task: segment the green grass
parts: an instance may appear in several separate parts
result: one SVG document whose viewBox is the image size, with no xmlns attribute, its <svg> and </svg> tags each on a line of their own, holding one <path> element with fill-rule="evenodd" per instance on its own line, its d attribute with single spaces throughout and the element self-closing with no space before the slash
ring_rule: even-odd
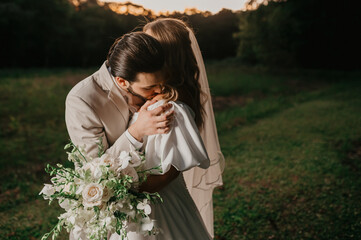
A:
<svg viewBox="0 0 361 240">
<path fill-rule="evenodd" d="M 267 72 L 239 68 L 235 65 L 226 66 L 212 63 L 207 70 L 212 91 L 215 96 L 241 96 L 245 100 L 239 105 L 224 106 L 215 112 L 222 150 L 226 158 L 226 168 L 223 176 L 224 186 L 215 190 L 214 199 L 216 239 L 361 239 L 361 80 L 359 73 L 312 71 Z M 56 217 L 61 211 L 54 202 L 50 207 L 38 194 L 44 183 L 50 181 L 44 169 L 46 163 L 64 162 L 66 158 L 63 148 L 68 139 L 64 121 L 64 102 L 67 93 L 75 83 L 90 74 L 93 70 L 42 70 L 12 71 L 0 71 L 1 132 L 0 153 L 0 239 L 38 239 L 56 223 Z M 58 239 L 68 239 L 66 232 Z"/>
<path fill-rule="evenodd" d="M 217 239 L 361 239 L 361 233 L 361 126 L 361 81 L 344 81 L 340 80 L 312 91 L 302 91 L 296 94 L 278 94 L 255 101 L 241 108 L 237 107 L 220 112 L 216 116 L 222 149 L 226 159 L 226 168 L 224 174 L 224 187 L 215 191 L 215 219 Z M 354 158 L 350 158 L 350 154 L 356 147 L 360 153 Z"/>
<path fill-rule="evenodd" d="M 0 83 L 1 114 L 0 119 L 1 128 L 0 137 L 0 183 L 0 239 L 40 239 L 41 235 L 50 230 L 52 225 L 56 223 L 60 209 L 54 203 L 48 208 L 47 203 L 37 195 L 45 182 L 49 182 L 49 178 L 44 170 L 46 163 L 53 163 L 64 162 L 66 157 L 63 147 L 68 141 L 68 137 L 64 120 L 64 103 L 66 95 L 73 84 L 88 75 L 89 71 L 80 71 L 58 70 L 55 74 L 47 70 L 40 71 L 37 75 L 36 70 L 22 71 L 23 77 L 15 72 L 4 71 L 0 73 L 1 78 Z"/>
</svg>

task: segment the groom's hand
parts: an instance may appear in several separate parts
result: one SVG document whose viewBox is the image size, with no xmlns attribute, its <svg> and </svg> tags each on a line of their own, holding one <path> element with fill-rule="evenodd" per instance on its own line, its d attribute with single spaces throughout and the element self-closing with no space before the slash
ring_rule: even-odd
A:
<svg viewBox="0 0 361 240">
<path fill-rule="evenodd" d="M 174 111 L 164 113 L 172 107 L 172 104 L 165 104 L 154 109 L 149 111 L 147 109 L 148 107 L 156 102 L 156 100 L 147 101 L 140 109 L 138 117 L 135 123 L 131 125 L 128 129 L 129 133 L 135 138 L 139 141 L 142 142 L 144 136 L 147 136 L 157 134 L 161 134 L 168 133 L 170 129 L 170 125 L 172 122 L 174 115 Z"/>
</svg>

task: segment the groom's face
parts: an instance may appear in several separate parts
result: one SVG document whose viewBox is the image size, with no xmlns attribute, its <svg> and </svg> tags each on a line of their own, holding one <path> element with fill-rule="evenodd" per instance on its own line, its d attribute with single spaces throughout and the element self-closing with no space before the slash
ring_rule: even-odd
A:
<svg viewBox="0 0 361 240">
<path fill-rule="evenodd" d="M 133 105 L 134 107 L 139 108 L 146 102 L 144 101 L 150 100 L 162 92 L 162 84 L 165 80 L 161 71 L 158 71 L 153 73 L 138 73 L 135 78 L 135 82 L 130 82 L 126 81 L 120 84 L 123 89 L 127 91 L 129 99 L 129 104 Z"/>
</svg>

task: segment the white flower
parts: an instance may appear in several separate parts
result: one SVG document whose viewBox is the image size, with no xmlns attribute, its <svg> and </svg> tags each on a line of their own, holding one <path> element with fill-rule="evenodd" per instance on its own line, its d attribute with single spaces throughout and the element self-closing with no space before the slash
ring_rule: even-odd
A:
<svg viewBox="0 0 361 240">
<path fill-rule="evenodd" d="M 122 212 L 125 212 L 126 211 L 126 207 L 122 201 L 118 201 L 120 202 L 112 203 L 110 210 L 111 209 L 112 211 L 116 211 L 118 210 Z"/>
<path fill-rule="evenodd" d="M 99 166 L 99 159 L 97 158 L 92 161 L 85 164 L 82 168 L 85 171 L 90 170 L 92 178 L 96 180 L 100 179 L 102 175 L 102 172 Z"/>
<path fill-rule="evenodd" d="M 111 155 L 107 154 L 103 154 L 100 159 L 100 164 L 106 166 L 110 165 L 108 166 L 112 167 L 114 164 L 114 159 Z"/>
<path fill-rule="evenodd" d="M 59 199 L 59 206 L 66 210 L 66 211 L 70 209 L 76 204 L 73 200 L 69 199 Z"/>
<path fill-rule="evenodd" d="M 63 189 L 63 192 L 66 193 L 70 194 L 70 193 L 74 192 L 75 186 L 72 182 L 70 182 L 66 184 Z M 70 190 L 71 189 L 73 190 Z"/>
<path fill-rule="evenodd" d="M 149 204 L 148 203 L 147 199 L 144 199 L 143 202 L 138 203 L 137 205 L 137 209 L 142 210 L 144 210 L 144 212 L 147 216 L 148 215 L 151 213 L 151 208 Z"/>
<path fill-rule="evenodd" d="M 122 174 L 127 175 L 131 177 L 132 177 L 133 182 L 137 182 L 139 179 L 139 178 L 137 173 L 133 167 L 128 166 L 128 167 L 124 169 L 120 172 L 122 172 Z"/>
<path fill-rule="evenodd" d="M 54 186 L 51 184 L 44 184 L 44 186 L 40 193 L 39 194 L 39 195 L 43 194 L 44 199 L 50 199 L 50 196 L 54 194 L 55 192 Z"/>
<path fill-rule="evenodd" d="M 89 162 L 87 163 L 81 168 L 85 171 L 90 170 L 91 174 L 93 172 L 96 167 L 96 166 L 93 162 Z"/>
<path fill-rule="evenodd" d="M 129 160 L 130 162 L 131 158 L 128 152 L 124 151 L 122 151 L 118 158 L 115 158 L 112 165 L 111 165 L 110 169 L 114 172 L 117 177 L 121 174 L 121 171 L 127 167 L 129 164 Z"/>
<path fill-rule="evenodd" d="M 114 219 L 116 218 L 111 216 L 108 216 L 104 217 L 102 220 L 101 218 L 100 224 L 101 226 L 106 225 L 104 226 L 111 225 L 113 221 L 117 221 Z"/>
<path fill-rule="evenodd" d="M 146 217 L 142 219 L 141 222 L 141 231 L 148 232 L 146 231 L 151 231 L 153 229 L 154 223 L 149 217 Z"/>
<path fill-rule="evenodd" d="M 82 227 L 93 218 L 96 216 L 94 211 L 93 210 L 81 209 L 77 209 L 76 220 L 76 225 Z"/>
<path fill-rule="evenodd" d="M 90 183 L 84 188 L 82 192 L 83 202 L 84 207 L 88 207 L 99 206 L 102 204 L 103 191 L 103 187 L 99 184 L 95 183 Z"/>
<path fill-rule="evenodd" d="M 84 149 L 79 148 L 86 159 L 83 159 L 80 153 L 76 152 L 69 153 L 69 159 L 75 162 L 75 174 L 73 174 L 61 165 L 57 165 L 62 176 L 58 175 L 51 177 L 51 184 L 46 184 L 40 193 L 45 199 L 57 200 L 61 208 L 66 211 L 57 218 L 64 223 L 64 227 L 68 230 L 72 230 L 72 238 L 81 240 L 90 239 L 106 239 L 108 232 L 115 232 L 118 221 L 122 221 L 122 224 L 125 231 L 134 231 L 143 234 L 155 234 L 155 224 L 149 216 L 151 213 L 150 200 L 144 199 L 130 191 L 126 193 L 130 188 L 134 188 L 141 183 L 142 178 L 138 176 L 137 169 L 143 169 L 144 159 L 143 155 L 137 150 L 123 151 L 116 158 L 108 154 L 104 154 L 100 157 L 92 159 L 86 155 Z M 71 199 L 58 195 L 58 191 L 70 195 L 75 195 L 75 199 Z M 115 190 L 119 195 L 116 201 L 108 201 L 115 195 Z M 118 211 L 122 213 L 120 218 L 114 213 Z M 122 231 L 122 237 L 126 237 L 126 233 Z"/>
<path fill-rule="evenodd" d="M 102 171 L 100 167 L 96 167 L 93 173 L 92 172 L 92 177 L 97 180 L 101 178 L 102 176 Z"/>
<path fill-rule="evenodd" d="M 87 239 L 85 234 L 83 230 L 80 226 L 76 225 L 74 226 L 76 227 L 74 227 L 72 232 L 74 239 L 85 240 Z"/>
<path fill-rule="evenodd" d="M 57 218 L 60 220 L 64 219 L 67 220 L 71 215 L 72 217 L 73 212 L 72 214 L 72 211 L 68 211 L 62 214 Z"/>
<path fill-rule="evenodd" d="M 130 150 L 131 159 L 129 163 L 129 166 L 133 167 L 137 167 L 141 165 L 142 161 L 142 160 L 139 155 L 136 151 L 132 150 L 131 152 Z"/>
<path fill-rule="evenodd" d="M 130 210 L 126 211 L 126 213 L 129 217 L 133 219 L 134 218 L 136 214 L 135 210 Z"/>
<path fill-rule="evenodd" d="M 75 215 L 74 217 L 73 215 L 69 217 L 68 220 L 73 226 L 75 223 Z"/>
<path fill-rule="evenodd" d="M 124 151 L 122 151 L 119 156 L 116 160 L 118 165 L 118 169 L 120 167 L 122 169 L 128 168 L 126 167 L 128 166 L 130 159 L 131 161 L 131 157 L 128 152 Z"/>
<path fill-rule="evenodd" d="M 77 195 L 82 193 L 85 187 L 85 185 L 83 184 L 79 185 L 81 184 L 79 184 L 77 189 L 76 192 Z"/>
<path fill-rule="evenodd" d="M 57 174 L 56 176 L 51 178 L 51 182 L 55 185 L 55 184 L 64 183 L 66 182 L 66 179 L 64 177 Z M 68 173 L 65 173 L 65 175 L 68 175 Z"/>
</svg>

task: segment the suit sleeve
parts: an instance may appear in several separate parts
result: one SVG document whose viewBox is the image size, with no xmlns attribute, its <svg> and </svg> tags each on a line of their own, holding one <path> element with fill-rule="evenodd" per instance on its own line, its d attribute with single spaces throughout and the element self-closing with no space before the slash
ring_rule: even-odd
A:
<svg viewBox="0 0 361 240">
<path fill-rule="evenodd" d="M 109 146 L 104 129 L 103 125 L 101 121 L 98 116 L 89 104 L 79 97 L 72 95 L 68 95 L 66 100 L 65 117 L 67 129 L 70 137 L 72 141 L 75 145 L 85 147 L 85 150 L 89 156 L 96 157 L 98 153 L 98 148 L 97 144 L 100 138 L 102 139 L 102 142 L 107 154 L 111 154 L 115 157 L 120 155 L 120 152 L 125 150 L 128 151 L 134 149 L 133 144 L 129 140 L 125 132 L 118 138 L 112 146 Z"/>
</svg>

